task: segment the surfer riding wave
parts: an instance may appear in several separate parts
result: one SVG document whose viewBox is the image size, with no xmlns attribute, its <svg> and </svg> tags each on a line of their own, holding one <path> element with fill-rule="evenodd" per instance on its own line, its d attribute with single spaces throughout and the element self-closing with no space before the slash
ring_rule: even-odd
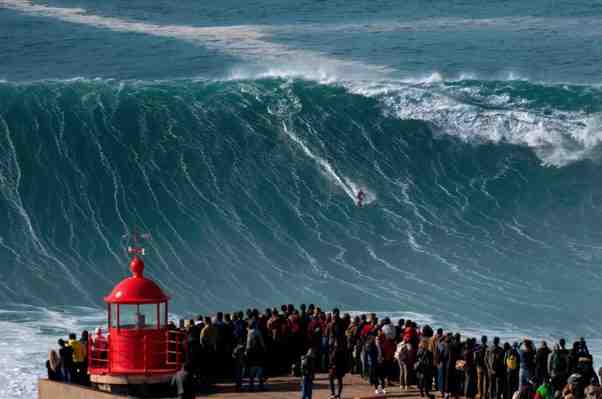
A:
<svg viewBox="0 0 602 399">
<path fill-rule="evenodd" d="M 365 193 L 360 189 L 357 194 L 356 196 L 357 200 L 357 206 L 359 207 L 363 207 L 365 197 Z"/>
</svg>

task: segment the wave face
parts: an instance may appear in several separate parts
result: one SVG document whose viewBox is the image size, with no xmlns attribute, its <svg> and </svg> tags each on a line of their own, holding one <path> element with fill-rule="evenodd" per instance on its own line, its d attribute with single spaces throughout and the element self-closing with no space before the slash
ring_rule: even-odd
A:
<svg viewBox="0 0 602 399">
<path fill-rule="evenodd" d="M 0 84 L 0 216 L 1 301 L 32 304 L 97 306 L 115 283 L 128 274 L 122 235 L 134 226 L 153 235 L 148 244 L 147 273 L 168 290 L 178 311 L 209 311 L 287 302 L 314 302 L 351 309 L 388 310 L 407 309 L 442 320 L 551 331 L 593 334 L 599 329 L 596 304 L 587 300 L 599 293 L 601 177 L 598 137 L 602 90 L 593 86 L 544 85 L 520 81 L 483 82 L 478 80 L 324 84 L 304 80 L 269 78 L 256 80 L 210 81 L 177 80 L 158 82 L 83 80 Z M 367 192 L 367 206 L 357 209 L 353 199 L 360 188 Z"/>
</svg>

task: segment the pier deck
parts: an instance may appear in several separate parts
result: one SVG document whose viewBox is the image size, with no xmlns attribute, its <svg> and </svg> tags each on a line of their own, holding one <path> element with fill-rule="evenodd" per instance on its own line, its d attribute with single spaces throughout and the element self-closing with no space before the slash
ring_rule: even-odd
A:
<svg viewBox="0 0 602 399">
<path fill-rule="evenodd" d="M 289 399 L 300 398 L 300 377 L 273 377 L 267 382 L 265 391 L 257 392 L 235 392 L 233 383 L 217 383 L 211 393 L 204 393 L 196 398 L 223 399 Z M 129 397 L 99 391 L 81 386 L 40 379 L 38 386 L 38 399 L 121 399 Z M 387 396 L 380 396 L 374 395 L 374 389 L 357 375 L 347 375 L 344 380 L 343 399 L 403 398 L 410 399 L 419 399 L 418 393 L 414 388 L 407 392 L 400 392 L 399 387 L 387 387 Z M 327 374 L 317 374 L 314 382 L 313 399 L 329 399 L 330 393 Z"/>
<path fill-rule="evenodd" d="M 283 399 L 300 398 L 300 378 L 296 377 L 274 377 L 269 379 L 266 385 L 266 390 L 261 392 L 235 392 L 233 384 L 217 384 L 216 391 L 197 398 L 223 399 Z M 418 393 L 414 388 L 407 392 L 401 392 L 399 386 L 391 387 L 387 387 L 387 396 L 378 396 L 374 395 L 374 389 L 365 381 L 356 375 L 347 375 L 344 380 L 343 399 L 380 398 L 386 397 L 391 398 L 419 398 Z M 314 382 L 313 399 L 328 399 L 330 395 L 329 383 L 327 374 L 317 374 Z"/>
</svg>

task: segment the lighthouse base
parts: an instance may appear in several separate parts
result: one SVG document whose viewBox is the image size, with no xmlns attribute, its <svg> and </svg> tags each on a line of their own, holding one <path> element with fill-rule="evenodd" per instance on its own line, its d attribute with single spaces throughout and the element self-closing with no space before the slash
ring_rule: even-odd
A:
<svg viewBox="0 0 602 399">
<path fill-rule="evenodd" d="M 162 374 L 158 375 L 90 375 L 92 386 L 100 391 L 117 394 L 141 397 L 159 397 L 168 396 L 173 393 L 173 388 L 169 385 L 173 374 Z"/>
<path fill-rule="evenodd" d="M 174 396 L 175 390 L 170 385 L 170 381 L 171 375 L 163 375 L 150 377 L 140 376 L 135 377 L 131 376 L 126 378 L 118 376 L 91 376 L 92 383 L 92 387 L 47 380 L 48 379 L 40 379 L 38 383 L 38 399 L 112 399 L 128 397 L 147 398 L 165 398 Z"/>
</svg>

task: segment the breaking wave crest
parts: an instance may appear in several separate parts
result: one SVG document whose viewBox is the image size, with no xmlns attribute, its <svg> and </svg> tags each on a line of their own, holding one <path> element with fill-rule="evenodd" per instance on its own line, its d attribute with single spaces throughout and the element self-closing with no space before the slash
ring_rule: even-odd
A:
<svg viewBox="0 0 602 399">
<path fill-rule="evenodd" d="M 585 158 L 598 159 L 600 143 L 602 139 L 602 115 L 600 107 L 602 88 L 595 86 L 581 86 L 541 84 L 524 81 L 482 81 L 476 80 L 444 81 L 436 75 L 421 82 L 404 84 L 396 83 L 381 83 L 374 85 L 351 85 L 351 92 L 378 98 L 389 115 L 405 120 L 412 119 L 429 122 L 439 133 L 455 136 L 468 141 L 506 142 L 532 148 L 545 165 L 561 166 Z"/>
</svg>

